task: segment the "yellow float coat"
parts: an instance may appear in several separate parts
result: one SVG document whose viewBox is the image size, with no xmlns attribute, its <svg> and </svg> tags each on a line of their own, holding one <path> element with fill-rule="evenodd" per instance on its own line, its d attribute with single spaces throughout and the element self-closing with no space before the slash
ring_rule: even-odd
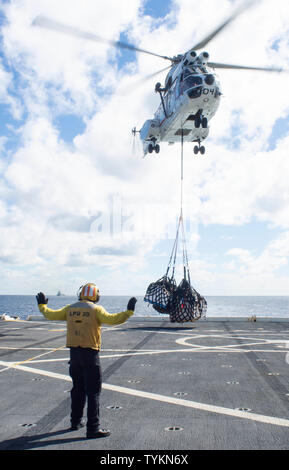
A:
<svg viewBox="0 0 289 470">
<path fill-rule="evenodd" d="M 100 350 L 101 346 L 101 324 L 115 325 L 123 323 L 131 316 L 135 313 L 131 310 L 127 310 L 119 313 L 111 314 L 106 311 L 102 306 L 96 305 L 92 302 L 86 301 L 81 301 L 68 305 L 58 310 L 49 309 L 46 304 L 41 304 L 38 306 L 41 313 L 49 320 L 58 320 L 67 322 L 67 334 L 66 347 L 80 347 Z"/>
</svg>

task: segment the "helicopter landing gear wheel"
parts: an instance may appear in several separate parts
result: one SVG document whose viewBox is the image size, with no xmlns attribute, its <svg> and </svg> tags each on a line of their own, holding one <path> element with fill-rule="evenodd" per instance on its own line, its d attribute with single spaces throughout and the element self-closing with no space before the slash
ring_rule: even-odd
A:
<svg viewBox="0 0 289 470">
<path fill-rule="evenodd" d="M 147 149 L 148 153 L 152 153 L 154 151 L 157 153 L 161 152 L 160 151 L 160 146 L 159 144 L 155 144 L 155 142 L 150 142 L 148 145 Z"/>
<path fill-rule="evenodd" d="M 153 152 L 154 148 L 153 144 L 150 143 L 148 146 L 148 152 L 151 153 Z"/>
<path fill-rule="evenodd" d="M 208 121 L 207 117 L 203 116 L 202 111 L 203 110 L 200 110 L 195 114 L 194 118 L 194 122 L 195 128 L 201 128 L 199 127 L 206 128 L 208 127 Z"/>
<path fill-rule="evenodd" d="M 200 151 L 201 155 L 203 155 L 205 154 L 205 147 L 200 145 L 200 142 L 199 140 L 198 143 L 199 145 L 195 145 L 194 148 L 194 154 L 197 155 Z"/>
</svg>

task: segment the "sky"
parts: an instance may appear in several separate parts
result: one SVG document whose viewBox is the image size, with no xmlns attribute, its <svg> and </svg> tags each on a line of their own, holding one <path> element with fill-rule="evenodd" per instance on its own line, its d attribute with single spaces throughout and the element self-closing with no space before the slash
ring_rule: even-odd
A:
<svg viewBox="0 0 289 470">
<path fill-rule="evenodd" d="M 31 26 L 34 18 L 40 14 L 110 40 L 121 40 L 158 54 L 172 56 L 187 51 L 232 13 L 241 2 L 237 0 L 115 0 L 98 1 L 92 0 L 0 0 L 0 294 L 34 294 L 40 291 L 55 295 L 58 290 L 72 296 L 84 282 L 95 282 L 103 295 L 144 295 L 147 285 L 165 274 L 173 244 L 180 207 L 180 146 L 162 143 L 160 152 L 143 158 L 141 142 L 131 132 L 132 128 L 140 129 L 145 120 L 152 118 L 159 104 L 159 97 L 154 91 L 156 81 L 165 82 L 165 72 L 149 80 L 143 78 L 169 65 L 166 61 L 150 55 L 116 49 L 105 42 L 94 42 Z M 184 145 L 183 198 L 187 245 L 192 285 L 203 295 L 289 295 L 289 111 L 288 74 L 227 70 L 217 70 L 223 95 L 218 112 L 209 123 L 210 131 L 205 143 L 207 154 L 195 156 L 190 142 Z M 212 61 L 253 66 L 289 67 L 289 3 L 281 0 L 259 0 L 248 10 L 237 18 L 205 47 Z M 182 256 L 177 259 L 177 283 L 182 280 Z"/>
</svg>

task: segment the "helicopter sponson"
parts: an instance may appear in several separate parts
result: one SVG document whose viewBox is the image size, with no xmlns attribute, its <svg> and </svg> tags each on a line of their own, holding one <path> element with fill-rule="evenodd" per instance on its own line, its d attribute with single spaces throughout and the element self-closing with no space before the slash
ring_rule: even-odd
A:
<svg viewBox="0 0 289 470">
<path fill-rule="evenodd" d="M 142 127 L 140 131 L 140 137 L 143 142 L 144 154 L 149 153 L 147 152 L 152 153 L 152 151 L 156 151 L 156 153 L 158 153 L 160 149 L 160 147 L 158 143 L 161 139 L 160 136 L 160 124 L 158 120 L 154 119 L 148 119 L 150 120 L 146 120 Z"/>
</svg>

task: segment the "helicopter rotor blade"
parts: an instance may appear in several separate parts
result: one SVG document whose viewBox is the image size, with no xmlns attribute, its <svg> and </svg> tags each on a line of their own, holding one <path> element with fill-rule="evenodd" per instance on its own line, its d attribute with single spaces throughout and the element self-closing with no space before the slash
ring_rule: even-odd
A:
<svg viewBox="0 0 289 470">
<path fill-rule="evenodd" d="M 255 3 L 256 3 L 256 0 L 249 0 L 244 3 L 226 20 L 221 24 L 201 41 L 191 48 L 194 50 L 198 50 L 204 47 L 215 37 L 228 25 L 238 16 L 244 11 L 249 8 Z"/>
<path fill-rule="evenodd" d="M 134 81 L 129 85 L 125 85 L 120 88 L 120 91 L 123 96 L 126 95 L 131 94 L 131 92 L 136 90 L 147 81 L 148 81 L 154 77 L 167 70 L 171 68 L 171 65 L 163 69 L 157 71 L 153 73 L 140 78 Z"/>
<path fill-rule="evenodd" d="M 166 56 L 160 55 L 156 53 L 142 49 L 127 43 L 120 41 L 115 41 L 106 39 L 101 37 L 96 34 L 79 30 L 78 28 L 64 24 L 54 20 L 42 15 L 38 15 L 32 22 L 32 26 L 36 26 L 51 30 L 62 33 L 72 36 L 80 38 L 97 42 L 102 42 L 113 46 L 122 49 L 126 49 L 151 55 L 167 60 L 169 60 L 173 62 L 173 58 Z"/>
<path fill-rule="evenodd" d="M 163 69 L 157 71 L 151 74 L 147 75 L 139 80 L 138 83 L 141 83 L 151 79 L 163 72 L 171 68 L 171 64 L 170 66 L 166 67 Z"/>
<path fill-rule="evenodd" d="M 207 65 L 210 67 L 215 68 L 226 69 L 247 70 L 261 71 L 272 72 L 288 72 L 289 70 L 273 67 L 262 67 L 246 66 L 230 64 L 225 64 L 212 62 L 208 62 Z"/>
</svg>

